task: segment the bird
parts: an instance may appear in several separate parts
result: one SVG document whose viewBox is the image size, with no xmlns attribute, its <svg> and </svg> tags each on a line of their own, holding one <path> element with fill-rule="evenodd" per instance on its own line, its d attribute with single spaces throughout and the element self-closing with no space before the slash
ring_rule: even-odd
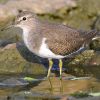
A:
<svg viewBox="0 0 100 100">
<path fill-rule="evenodd" d="M 73 28 L 66 25 L 60 24 L 62 23 L 48 22 L 49 21 L 39 19 L 39 18 L 35 13 L 28 11 L 23 11 L 18 14 L 13 22 L 13 24 L 9 27 L 18 27 L 22 29 L 23 30 L 23 34 L 22 37 L 26 46 L 30 51 L 38 56 L 43 58 L 47 58 L 49 62 L 49 67 L 47 75 L 47 78 L 51 77 L 50 76 L 51 71 L 53 64 L 52 58 L 53 59 L 58 59 L 59 63 L 60 74 L 60 78 L 62 81 L 62 68 L 63 64 L 62 59 L 66 58 L 70 59 L 69 58 L 73 57 L 83 51 L 84 51 L 87 46 L 92 40 L 93 38 L 97 36 L 98 32 L 97 30 L 84 31 Z"/>
</svg>

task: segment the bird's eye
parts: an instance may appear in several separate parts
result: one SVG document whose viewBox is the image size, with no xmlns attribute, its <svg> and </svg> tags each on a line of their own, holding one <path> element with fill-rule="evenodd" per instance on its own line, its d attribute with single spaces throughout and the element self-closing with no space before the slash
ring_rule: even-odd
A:
<svg viewBox="0 0 100 100">
<path fill-rule="evenodd" d="M 26 20 L 26 17 L 23 17 L 23 20 Z"/>
</svg>

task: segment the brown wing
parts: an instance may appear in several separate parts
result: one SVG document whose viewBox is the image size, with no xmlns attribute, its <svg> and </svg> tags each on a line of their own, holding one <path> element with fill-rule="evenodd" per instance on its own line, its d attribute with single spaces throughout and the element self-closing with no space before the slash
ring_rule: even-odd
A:
<svg viewBox="0 0 100 100">
<path fill-rule="evenodd" d="M 84 41 L 83 42 L 82 34 L 80 34 L 80 32 L 76 30 L 71 28 L 64 25 L 57 24 L 53 24 L 49 23 L 50 24 L 45 24 L 42 28 L 42 32 L 43 36 L 47 38 L 47 42 L 46 40 L 48 46 L 51 51 L 52 49 L 52 52 L 56 54 L 65 55 L 73 52 L 79 49 L 82 45 Z"/>
</svg>

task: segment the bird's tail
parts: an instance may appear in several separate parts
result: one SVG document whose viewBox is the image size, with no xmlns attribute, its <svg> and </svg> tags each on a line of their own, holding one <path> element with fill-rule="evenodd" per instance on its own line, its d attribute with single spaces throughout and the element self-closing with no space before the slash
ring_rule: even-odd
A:
<svg viewBox="0 0 100 100">
<path fill-rule="evenodd" d="M 99 37 L 100 37 L 100 31 L 98 31 L 96 35 Z"/>
<path fill-rule="evenodd" d="M 100 37 L 100 31 L 94 30 L 87 32 L 85 35 L 86 40 L 92 40 Z"/>
</svg>

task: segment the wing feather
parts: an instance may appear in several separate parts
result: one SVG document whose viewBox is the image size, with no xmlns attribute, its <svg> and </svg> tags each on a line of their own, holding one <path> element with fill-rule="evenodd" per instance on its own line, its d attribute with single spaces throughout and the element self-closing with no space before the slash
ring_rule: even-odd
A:
<svg viewBox="0 0 100 100">
<path fill-rule="evenodd" d="M 77 30 L 66 26 L 64 25 L 56 24 L 52 23 L 54 24 L 48 23 L 50 24 L 46 23 L 48 24 L 44 23 L 46 24 L 42 25 L 42 32 L 41 32 L 46 39 L 47 37 L 47 41 L 46 41 L 48 46 L 50 50 L 52 50 L 53 53 L 63 55 L 69 54 L 79 49 L 83 44 L 84 40 L 81 33 L 79 33 L 81 32 Z"/>
</svg>

